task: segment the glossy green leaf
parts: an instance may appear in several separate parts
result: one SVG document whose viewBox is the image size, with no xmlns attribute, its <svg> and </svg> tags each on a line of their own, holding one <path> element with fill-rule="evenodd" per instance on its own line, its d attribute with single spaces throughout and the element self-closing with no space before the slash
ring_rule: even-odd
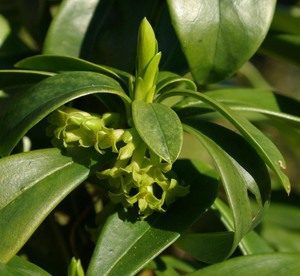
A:
<svg viewBox="0 0 300 276">
<path fill-rule="evenodd" d="M 95 64 L 79 58 L 69 56 L 55 55 L 48 55 L 37 55 L 30 57 L 24 59 L 16 63 L 15 67 L 20 68 L 34 70 L 38 70 L 55 72 L 68 71 L 88 71 L 101 73 L 111 77 L 117 80 L 121 80 L 122 77 L 128 81 L 130 74 L 122 71 L 117 70 L 115 73 L 115 69 L 110 69 L 106 67 Z"/>
<path fill-rule="evenodd" d="M 136 215 L 136 211 L 131 209 L 127 211 L 121 209 L 116 213 L 112 214 L 105 225 L 99 238 L 86 275 L 134 275 L 178 238 L 182 232 L 195 222 L 212 203 L 215 198 L 218 184 L 216 179 L 211 177 L 207 165 L 200 162 L 195 163 L 185 160 L 179 160 L 174 163 L 173 167 L 179 178 L 191 186 L 191 190 L 190 194 L 174 203 L 166 213 L 153 215 L 149 221 L 138 221 Z"/>
<path fill-rule="evenodd" d="M 277 94 L 271 90 L 261 89 L 235 88 L 233 89 L 226 89 L 210 91 L 205 93 L 205 94 L 214 99 L 220 102 L 226 103 L 227 105 L 234 106 L 244 106 L 251 107 L 263 110 L 286 113 L 296 116 L 300 116 L 300 103 L 299 99 L 290 97 L 283 95 Z"/>
<path fill-rule="evenodd" d="M 224 259 L 233 253 L 233 252 L 241 240 L 252 228 L 257 223 L 256 219 L 260 220 L 264 208 L 262 198 L 267 196 L 261 196 L 260 191 L 254 179 L 237 161 L 233 159 L 235 157 L 229 155 L 212 140 L 201 132 L 201 124 L 197 130 L 191 126 L 184 125 L 184 130 L 196 137 L 205 147 L 212 158 L 223 184 L 232 214 L 232 224 L 229 228 L 229 230 L 234 231 L 234 239 L 231 244 L 226 240 L 226 245 L 230 245 L 227 249 L 217 240 L 218 236 L 213 237 L 216 243 L 212 243 L 215 247 L 218 243 L 222 248 L 221 252 L 225 255 L 214 254 L 211 252 L 207 254 L 210 250 L 215 251 L 215 248 L 210 248 L 206 246 L 204 249 L 200 249 L 199 255 L 197 257 L 210 262 L 215 262 Z M 248 188 L 255 196 L 258 203 L 258 211 L 253 218 L 252 216 L 252 210 L 249 197 L 247 192 Z M 228 234 L 225 238 L 231 238 Z M 200 240 L 204 240 L 202 236 L 200 236 Z M 222 136 L 222 131 L 218 135 Z M 229 139 L 225 135 L 224 139 Z M 208 240 L 206 244 L 210 244 Z M 206 236 L 204 239 L 207 240 Z"/>
<path fill-rule="evenodd" d="M 192 119 L 185 122 L 194 128 L 199 133 L 199 132 L 204 135 L 215 143 L 234 160 L 235 169 L 239 171 L 241 175 L 245 178 L 245 182 L 248 190 L 254 197 L 252 205 L 254 210 L 252 222 L 254 226 L 261 221 L 265 205 L 268 205 L 271 191 L 271 184 L 269 172 L 264 162 L 259 155 L 243 138 L 243 137 L 228 129 L 219 125 L 208 123 L 204 123 L 200 120 Z M 211 155 L 213 160 L 215 155 Z"/>
<path fill-rule="evenodd" d="M 262 114 L 274 119 L 274 118 L 279 119 L 286 123 L 289 123 L 300 126 L 300 101 L 294 98 L 276 94 L 270 90 L 260 89 L 242 89 L 226 89 L 210 91 L 204 94 L 231 107 L 234 111 L 242 112 L 246 116 L 250 116 L 253 114 Z M 198 111 L 201 115 L 201 110 L 208 105 L 200 101 L 198 102 L 186 100 L 187 101 L 180 104 L 180 112 L 181 116 L 191 116 L 192 114 L 197 115 Z M 249 118 L 253 119 L 253 116 Z"/>
<path fill-rule="evenodd" d="M 289 195 L 291 188 L 290 182 L 288 178 L 283 171 L 286 166 L 284 159 L 282 155 L 276 146 L 260 131 L 246 119 L 224 105 L 216 101 L 203 93 L 196 93 L 192 91 L 186 90 L 175 90 L 167 92 L 161 95 L 157 100 L 158 102 L 162 100 L 167 97 L 175 95 L 182 95 L 195 98 L 202 101 L 207 104 L 216 111 L 225 117 L 241 134 L 248 142 L 258 153 L 265 162 L 274 172 L 281 184 Z"/>
<path fill-rule="evenodd" d="M 212 265 L 189 274 L 191 276 L 202 276 L 200 275 L 211 276 L 228 275 L 237 276 L 260 275 L 274 275 L 279 276 L 294 275 L 298 275 L 300 268 L 300 254 L 292 253 L 271 253 L 267 254 L 262 254 L 246 256 L 238 257 L 231 259 L 221 263 Z"/>
<path fill-rule="evenodd" d="M 7 264 L 0 263 L 0 273 L 1 275 L 10 276 L 18 275 L 27 276 L 49 276 L 51 275 L 39 267 L 22 258 L 18 256 L 14 256 Z"/>
<path fill-rule="evenodd" d="M 45 54 L 57 54 L 73 56 L 78 57 L 80 54 L 82 44 L 86 33 L 95 10 L 98 4 L 99 0 L 91 0 L 87 1 L 75 0 L 64 0 L 60 6 L 59 10 L 56 15 L 50 26 L 50 28 L 47 34 L 43 50 Z"/>
<path fill-rule="evenodd" d="M 31 85 L 43 80 L 44 79 L 51 76 L 55 75 L 55 74 L 48 72 L 37 71 L 29 70 L 1 70 L 0 73 L 0 87 L 3 88 L 11 86 L 24 85 Z"/>
<path fill-rule="evenodd" d="M 18 154 L 0 159 L 1 180 L 0 187 L 0 228 L 1 236 L 0 261 L 5 263 L 13 257 L 25 243 L 41 223 L 57 204 L 61 201 L 74 189 L 86 179 L 97 162 L 104 160 L 109 157 L 100 154 L 92 155 L 89 150 L 77 150 L 69 152 L 69 155 L 64 155 L 57 149 L 45 149 L 24 153 Z M 103 165 L 103 161 L 98 164 Z"/>
<path fill-rule="evenodd" d="M 192 73 L 196 80 L 202 84 L 216 82 L 225 79 L 237 71 L 257 50 L 265 37 L 271 23 L 276 1 L 274 0 L 263 0 L 254 3 L 250 0 L 233 1 L 207 0 L 199 1 L 197 0 L 189 1 L 188 6 L 185 0 L 167 0 L 173 24 Z"/>
<path fill-rule="evenodd" d="M 182 77 L 174 73 L 165 71 L 161 71 L 160 73 L 159 71 L 156 87 L 156 93 L 159 94 L 164 92 L 162 91 L 166 91 L 175 88 L 180 88 L 189 89 L 197 91 L 197 88 L 195 84 L 192 80 L 185 78 Z"/>
<path fill-rule="evenodd" d="M 99 93 L 112 94 L 120 96 L 128 106 L 131 100 L 125 93 L 118 82 L 111 78 L 102 74 L 91 72 L 65 72 L 46 79 L 33 86 L 29 91 L 19 91 L 6 100 L 0 112 L 0 116 L 2 123 L 0 138 L 0 154 L 4 156 L 9 154 L 20 139 L 24 136 L 27 131 L 50 113 L 62 105 L 76 98 L 91 94 Z"/>
<path fill-rule="evenodd" d="M 150 149 L 164 160 L 172 164 L 178 157 L 182 147 L 183 137 L 183 132 L 181 123 L 176 113 L 171 108 L 159 103 L 148 103 L 137 100 L 133 102 L 132 109 L 133 118 L 134 124 L 140 136 Z"/>
</svg>

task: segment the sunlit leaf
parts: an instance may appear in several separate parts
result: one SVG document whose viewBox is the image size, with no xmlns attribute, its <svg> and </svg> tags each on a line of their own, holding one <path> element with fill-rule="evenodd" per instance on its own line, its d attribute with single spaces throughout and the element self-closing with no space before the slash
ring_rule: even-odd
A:
<svg viewBox="0 0 300 276">
<path fill-rule="evenodd" d="M 237 276 L 260 275 L 278 275 L 282 276 L 287 275 L 297 275 L 300 270 L 300 254 L 292 253 L 270 253 L 266 254 L 262 254 L 246 256 L 238 257 L 231 259 L 221 263 L 212 265 L 202 269 L 188 275 L 194 276 L 203 275 L 228 275 Z"/>
<path fill-rule="evenodd" d="M 0 261 L 5 263 L 13 257 L 25 243 L 41 223 L 59 202 L 64 199 L 67 195 L 87 178 L 95 165 L 99 166 L 103 165 L 108 156 L 99 154 L 91 155 L 91 152 L 86 150 L 76 150 L 64 156 L 58 149 L 44 149 L 25 153 L 18 154 L 0 159 L 1 180 L 0 187 L 0 228 L 1 236 Z M 102 160 L 99 164 L 96 163 Z"/>
<path fill-rule="evenodd" d="M 132 107 L 133 113 L 133 120 L 138 133 L 151 150 L 167 162 L 172 163 L 177 159 L 181 150 L 183 139 L 183 132 L 181 123 L 176 113 L 170 108 L 162 104 L 156 103 L 149 103 L 135 100 Z"/>
<path fill-rule="evenodd" d="M 14 256 L 7 264 L 1 263 L 0 264 L 0 274 L 10 276 L 8 275 L 14 276 L 12 275 L 32 276 L 50 276 L 50 274 L 45 271 L 41 268 L 18 256 Z"/>
<path fill-rule="evenodd" d="M 276 1 L 274 0 L 264 0 L 253 3 L 253 1 L 245 0 L 238 1 L 204 0 L 200 1 L 196 0 L 189 1 L 188 6 L 186 0 L 167 0 L 173 24 L 192 73 L 196 80 L 201 84 L 215 82 L 225 79 L 237 71 L 257 50 L 265 37 L 271 23 Z"/>
</svg>

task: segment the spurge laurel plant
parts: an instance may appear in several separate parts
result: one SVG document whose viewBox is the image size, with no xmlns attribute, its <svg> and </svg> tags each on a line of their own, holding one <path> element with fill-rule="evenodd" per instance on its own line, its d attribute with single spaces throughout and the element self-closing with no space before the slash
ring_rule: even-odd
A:
<svg viewBox="0 0 300 276">
<path fill-rule="evenodd" d="M 84 266 L 88 275 L 132 275 L 156 262 L 150 262 L 178 239 L 176 246 L 204 263 L 218 262 L 231 256 L 239 245 L 245 255 L 251 248 L 249 241 L 255 239 L 267 253 L 273 251 L 262 242 L 253 230 L 261 221 L 269 200 L 271 190 L 269 169 L 286 191 L 290 193 L 290 183 L 284 172 L 285 162 L 279 150 L 265 135 L 240 113 L 237 105 L 224 104 L 227 94 L 219 91 L 199 92 L 196 85 L 192 80 L 167 71 L 158 71 L 162 55 L 159 50 L 153 29 L 147 20 L 143 18 L 138 35 L 135 75 L 120 70 L 95 64 L 78 58 L 59 55 L 37 55 L 23 59 L 16 64 L 17 69 L 1 71 L 2 85 L 6 94 L 2 99 L 2 123 L 0 151 L 1 155 L 0 225 L 1 237 L 0 256 L 1 268 L 19 273 L 22 266 L 41 275 L 48 275 L 42 269 L 17 256 L 18 252 L 48 215 L 74 190 L 81 184 L 91 185 L 96 190 L 106 191 L 105 197 L 98 199 L 103 204 L 95 219 L 96 228 L 87 230 L 95 244 L 91 258 Z M 26 142 L 26 134 L 36 127 L 46 123 L 46 134 L 51 137 L 52 148 L 18 152 L 21 144 Z M 215 169 L 204 162 L 179 158 L 182 150 L 184 137 L 191 137 L 200 143 L 210 156 Z M 207 211 L 215 213 L 224 225 L 224 229 L 208 233 L 182 234 L 203 216 Z M 69 267 L 69 275 L 84 275 L 80 261 L 73 258 Z M 93 99 L 93 108 L 87 109 L 81 108 L 79 102 L 86 98 Z M 275 111 L 272 116 L 299 123 L 299 117 L 288 115 L 283 117 Z M 186 263 L 181 269 L 186 272 L 196 271 L 195 267 Z M 271 93 L 265 93 L 265 97 L 271 97 Z M 225 120 L 228 127 L 221 126 Z"/>
</svg>

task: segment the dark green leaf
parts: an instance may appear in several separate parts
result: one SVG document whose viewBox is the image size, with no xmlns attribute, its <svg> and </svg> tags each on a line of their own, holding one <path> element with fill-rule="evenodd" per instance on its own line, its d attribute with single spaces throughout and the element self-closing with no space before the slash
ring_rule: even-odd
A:
<svg viewBox="0 0 300 276">
<path fill-rule="evenodd" d="M 45 42 L 44 47 L 44 54 L 58 54 L 79 57 L 83 41 L 87 30 L 96 8 L 99 0 L 91 0 L 87 1 L 75 0 L 66 0 L 62 2 L 56 15 L 50 26 Z"/>
<path fill-rule="evenodd" d="M 254 3 L 248 0 L 236 1 L 223 1 L 197 0 L 189 1 L 188 6 L 185 0 L 167 0 L 173 24 L 192 73 L 197 81 L 202 84 L 220 81 L 228 77 L 237 71 L 257 50 L 265 37 L 271 23 L 276 2 L 273 0 L 264 0 Z"/>
<path fill-rule="evenodd" d="M 90 72 L 65 72 L 46 79 L 33 86 L 29 91 L 19 91 L 6 100 L 0 112 L 0 117 L 2 122 L 0 138 L 0 154 L 4 156 L 9 154 L 20 139 L 24 136 L 27 131 L 50 113 L 62 105 L 76 98 L 91 94 L 99 93 L 112 94 L 120 96 L 128 106 L 131 101 L 122 89 L 119 83 L 110 77 L 101 74 Z"/>
<path fill-rule="evenodd" d="M 124 70 L 128 72 L 134 72 L 136 60 L 137 36 L 140 23 L 145 16 L 149 22 L 160 17 L 156 12 L 161 12 L 162 1 L 156 0 L 145 0 L 141 1 L 131 0 L 121 1 L 101 0 L 98 5 L 94 13 L 94 15 L 87 32 L 82 46 L 81 57 L 99 64 L 103 64 Z"/>
<path fill-rule="evenodd" d="M 224 234 L 226 238 L 222 244 L 219 242 L 218 235 L 212 235 L 211 248 L 207 246 L 200 248 L 196 257 L 204 261 L 214 262 L 219 261 L 229 256 L 236 248 L 241 240 L 261 219 L 264 208 L 264 204 L 267 199 L 266 185 L 262 180 L 265 176 L 260 179 L 259 173 L 253 176 L 259 180 L 259 187 L 253 177 L 249 172 L 255 173 L 255 168 L 259 168 L 262 163 L 257 156 L 250 152 L 256 160 L 260 161 L 257 165 L 252 164 L 248 166 L 247 161 L 248 157 L 246 156 L 244 161 L 242 158 L 243 153 L 239 154 L 236 150 L 226 146 L 224 150 L 218 145 L 206 135 L 205 126 L 200 125 L 195 128 L 184 125 L 184 130 L 195 136 L 205 147 L 212 158 L 222 181 L 227 198 L 232 214 L 228 214 L 232 218 L 230 224 L 226 225 L 230 231 L 234 231 L 234 238 L 232 243 L 230 243 L 232 235 Z M 254 194 L 257 201 L 257 212 L 252 218 L 252 210 L 249 197 L 247 190 Z M 219 128 L 219 132 L 215 132 L 214 137 L 215 140 L 228 140 L 230 136 Z M 208 241 L 205 243 L 209 244 L 208 237 L 201 235 L 196 237 L 201 241 Z M 212 254 L 218 245 L 222 246 L 218 254 Z M 237 147 L 239 140 L 236 139 L 231 142 Z M 223 139 L 217 139 L 218 134 Z M 230 246 L 226 249 L 225 244 Z M 230 156 L 224 151 L 227 150 Z M 192 248 L 194 253 L 196 249 Z M 200 132 L 203 128 L 204 132 Z M 235 160 L 236 156 L 239 159 Z M 220 143 L 222 145 L 227 143 Z M 261 191 L 264 193 L 262 196 Z"/>
<path fill-rule="evenodd" d="M 1 275 L 10 276 L 22 275 L 23 276 L 49 276 L 51 275 L 39 267 L 22 258 L 18 256 L 14 256 L 7 264 L 0 263 L 0 273 Z"/>
<path fill-rule="evenodd" d="M 252 205 L 256 204 L 256 213 L 253 212 L 254 217 L 252 221 L 253 225 L 260 223 L 264 209 L 264 205 L 268 205 L 271 191 L 271 184 L 268 170 L 265 164 L 259 155 L 243 138 L 243 137 L 228 129 L 219 125 L 208 123 L 204 123 L 199 120 L 193 119 L 186 122 L 194 128 L 199 135 L 199 132 L 215 142 L 216 144 L 234 160 L 234 164 L 236 168 L 245 179 L 248 191 L 256 198 Z M 215 155 L 212 155 L 212 159 L 215 160 Z"/>
<path fill-rule="evenodd" d="M 300 103 L 299 99 L 294 98 L 278 94 L 270 90 L 260 89 L 252 89 L 242 88 L 236 89 L 226 89 L 210 91 L 205 93 L 205 94 L 214 99 L 232 106 L 250 107 L 259 109 L 260 110 L 272 111 L 280 113 L 285 113 L 290 114 L 296 116 L 300 116 Z"/>
<path fill-rule="evenodd" d="M 18 154 L 0 159 L 1 180 L 0 187 L 0 229 L 1 235 L 0 262 L 7 262 L 14 256 L 25 243 L 40 224 L 59 202 L 64 199 L 67 195 L 87 178 L 97 162 L 101 161 L 97 166 L 103 166 L 104 162 L 108 157 L 90 151 L 85 149 L 72 151 L 68 155 L 64 155 L 57 149 L 46 149 Z"/>
<path fill-rule="evenodd" d="M 150 149 L 164 160 L 172 164 L 178 157 L 182 147 L 183 137 L 183 132 L 181 123 L 176 113 L 171 108 L 159 103 L 148 103 L 137 100 L 133 102 L 132 111 L 134 124 L 140 136 Z"/>
<path fill-rule="evenodd" d="M 187 234 L 182 236 L 176 243 L 177 247 L 178 246 L 187 253 L 197 259 L 207 263 L 214 263 L 217 261 L 224 260 L 228 255 L 232 247 L 234 240 L 234 232 L 219 232 L 217 233 L 207 233 Z"/>
<path fill-rule="evenodd" d="M 285 163 L 284 159 L 282 155 L 276 146 L 260 131 L 246 119 L 224 105 L 216 101 L 203 93 L 196 93 L 192 91 L 186 90 L 175 90 L 175 89 L 161 95 L 157 100 L 159 102 L 165 98 L 174 95 L 182 95 L 200 100 L 207 104 L 216 111 L 223 115 L 240 133 L 250 145 L 254 148 L 264 161 L 273 171 L 278 178 L 281 184 L 285 189 L 287 193 L 290 193 L 291 188 L 289 178 L 284 174 L 283 170 L 285 169 Z"/>
<path fill-rule="evenodd" d="M 88 71 L 101 73 L 105 75 L 109 76 L 117 80 L 121 80 L 125 78 L 128 83 L 129 74 L 125 72 L 117 70 L 115 73 L 115 69 L 110 69 L 106 67 L 102 66 L 77 58 L 68 56 L 52 55 L 36 55 L 22 60 L 18 62 L 15 66 L 18 68 L 47 71 L 55 72 L 68 71 Z"/>
<path fill-rule="evenodd" d="M 198 276 L 202 275 L 209 276 L 229 275 L 234 276 L 262 275 L 274 275 L 279 276 L 294 275 L 298 275 L 300 268 L 300 254 L 292 253 L 271 253 L 267 254 L 263 254 L 247 256 L 237 257 L 218 264 L 215 264 L 202 269 L 188 275 L 191 276 Z"/>
<path fill-rule="evenodd" d="M 179 200 L 164 214 L 152 215 L 149 221 L 138 221 L 136 215 L 135 210 L 128 210 L 127 212 L 122 209 L 110 217 L 105 226 L 99 238 L 90 264 L 86 275 L 134 275 L 148 263 L 177 239 L 183 231 L 196 221 L 211 204 L 215 198 L 217 190 L 217 180 L 210 176 L 210 171 L 207 166 L 199 162 L 195 163 L 184 160 L 178 160 L 173 166 L 180 179 L 186 183 L 191 185 L 191 191 L 189 195 Z"/>
<path fill-rule="evenodd" d="M 186 89 L 197 90 L 197 88 L 195 84 L 192 80 L 186 78 L 182 78 L 182 77 L 174 73 L 164 71 L 160 71 L 162 72 L 159 72 L 156 86 L 156 93 L 159 94 L 164 92 L 162 91 L 166 91 L 175 88 L 182 88 Z"/>
<path fill-rule="evenodd" d="M 233 89 L 226 89 L 210 91 L 204 94 L 231 107 L 231 109 L 242 113 L 242 115 L 246 116 L 253 120 L 270 118 L 275 119 L 279 119 L 285 123 L 289 123 L 299 127 L 300 123 L 300 103 L 298 99 L 276 94 L 270 90 L 258 89 Z M 176 107 L 181 118 L 201 115 L 204 109 L 210 107 L 202 101 L 196 101 L 193 99 L 185 99 L 178 104 Z M 266 116 L 259 116 L 256 114 L 262 114 Z M 213 110 L 209 111 L 213 113 Z"/>
<path fill-rule="evenodd" d="M 27 85 L 34 84 L 42 80 L 51 76 L 55 75 L 55 74 L 48 72 L 35 71 L 27 70 L 1 70 L 0 73 L 0 87 L 3 88 L 11 86 L 23 85 Z"/>
</svg>

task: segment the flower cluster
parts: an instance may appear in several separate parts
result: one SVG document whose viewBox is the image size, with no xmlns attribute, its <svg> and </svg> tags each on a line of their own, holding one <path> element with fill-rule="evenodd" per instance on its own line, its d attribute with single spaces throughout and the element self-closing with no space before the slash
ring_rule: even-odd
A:
<svg viewBox="0 0 300 276">
<path fill-rule="evenodd" d="M 97 173 L 97 176 L 101 179 L 108 179 L 110 185 L 112 189 L 109 193 L 111 200 L 116 203 L 121 202 L 125 207 L 130 207 L 137 203 L 139 208 L 139 213 L 143 219 L 150 215 L 155 211 L 164 212 L 166 207 L 172 203 L 177 197 L 186 195 L 189 191 L 187 186 L 180 185 L 171 171 L 172 165 L 168 163 L 163 163 L 161 159 L 151 151 L 148 152 L 149 157 L 146 156 L 148 150 L 146 145 L 140 138 L 135 129 L 131 128 L 124 133 L 126 139 L 122 140 L 127 144 L 120 149 L 120 151 L 113 167 Z"/>
<path fill-rule="evenodd" d="M 118 152 L 117 143 L 122 140 L 121 136 L 125 133 L 123 129 L 113 129 L 114 125 L 119 121 L 119 114 L 115 113 L 106 113 L 101 116 L 95 114 L 91 114 L 77 109 L 63 106 L 57 110 L 48 117 L 48 120 L 52 126 L 48 129 L 50 135 L 54 133 L 54 138 L 52 141 L 55 146 L 62 147 L 60 146 L 67 147 L 74 146 L 85 147 L 87 148 L 93 146 L 100 154 L 104 154 L 106 149 L 111 147 L 113 152 Z"/>
<path fill-rule="evenodd" d="M 53 135 L 54 132 L 53 145 L 60 147 L 93 147 L 101 154 L 105 154 L 106 150 L 116 153 L 116 157 L 111 168 L 96 173 L 97 178 L 108 181 L 110 189 L 109 196 L 114 203 L 122 203 L 126 208 L 137 204 L 139 208 L 139 213 L 144 219 L 155 211 L 164 212 L 166 207 L 172 203 L 177 197 L 186 195 L 188 192 L 188 187 L 179 184 L 176 178 L 172 172 L 172 165 L 168 163 L 163 162 L 161 158 L 151 151 L 140 137 L 135 128 L 126 129 L 116 128 L 119 124 L 120 118 L 119 114 L 113 113 L 106 113 L 101 116 L 96 114 L 92 114 L 73 108 L 63 106 L 49 116 L 49 121 L 51 125 L 48 130 Z"/>
</svg>

